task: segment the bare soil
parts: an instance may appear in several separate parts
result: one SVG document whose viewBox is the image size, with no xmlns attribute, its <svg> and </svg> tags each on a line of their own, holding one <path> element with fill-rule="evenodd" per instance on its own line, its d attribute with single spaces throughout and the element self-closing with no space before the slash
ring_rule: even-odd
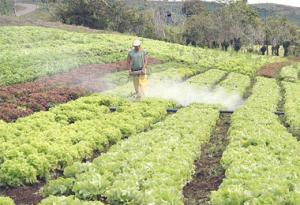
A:
<svg viewBox="0 0 300 205">
<path fill-rule="evenodd" d="M 0 190 L 0 195 L 8 196 L 13 199 L 16 205 L 30 205 L 37 204 L 42 200 L 42 196 L 41 193 L 39 193 L 40 188 L 46 183 L 44 182 L 42 182 L 31 186 L 27 186 L 15 188 L 10 188 L 2 190 Z"/>
<path fill-rule="evenodd" d="M 0 119 L 1 119 L 7 122 L 12 122 L 17 120 L 18 118 L 27 116 L 39 111 L 45 111 L 58 104 L 65 103 L 71 100 L 74 100 L 87 94 L 93 92 L 101 92 L 113 87 L 113 85 L 107 83 L 101 78 L 106 74 L 119 71 L 126 69 L 126 61 L 108 64 L 96 64 L 83 66 L 77 69 L 42 78 L 33 82 L 31 82 L 13 85 L 0 87 Z M 158 64 L 163 62 L 153 58 L 149 58 L 149 64 Z"/>
<path fill-rule="evenodd" d="M 289 61 L 287 62 L 272 63 L 264 66 L 259 70 L 258 69 L 257 75 L 260 76 L 271 78 L 276 78 L 278 74 L 282 68 L 291 64 L 291 62 Z"/>
<path fill-rule="evenodd" d="M 127 61 L 122 61 L 117 63 L 103 64 L 93 64 L 80 67 L 80 68 L 63 73 L 54 75 L 50 77 L 46 77 L 36 81 L 39 82 L 51 85 L 70 87 L 74 87 L 86 90 L 92 92 L 100 92 L 106 90 L 111 86 L 101 79 L 105 74 L 125 70 L 127 69 Z M 149 64 L 161 64 L 163 61 L 153 58 L 149 58 Z"/>
<path fill-rule="evenodd" d="M 16 16 L 22 16 L 30 13 L 35 11 L 38 7 L 37 5 L 33 4 L 21 3 L 17 3 L 16 5 L 17 7 Z M 20 8 L 22 9 L 19 9 Z"/>
<path fill-rule="evenodd" d="M 196 170 L 193 179 L 183 188 L 184 200 L 185 205 L 199 205 L 208 204 L 211 191 L 217 190 L 219 186 L 222 182 L 225 176 L 225 172 L 220 162 L 222 155 L 228 144 L 227 132 L 230 126 L 230 114 L 221 114 L 220 118 L 215 130 L 210 138 L 210 140 L 203 148 L 201 152 L 201 157 L 195 161 Z"/>
</svg>

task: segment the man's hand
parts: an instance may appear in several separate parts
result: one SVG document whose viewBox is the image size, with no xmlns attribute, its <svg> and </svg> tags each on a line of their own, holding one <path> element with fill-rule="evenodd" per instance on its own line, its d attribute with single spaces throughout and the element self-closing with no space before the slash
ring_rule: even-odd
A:
<svg viewBox="0 0 300 205">
<path fill-rule="evenodd" d="M 129 76 L 130 75 L 132 74 L 132 70 L 130 68 L 128 71 Z"/>
</svg>

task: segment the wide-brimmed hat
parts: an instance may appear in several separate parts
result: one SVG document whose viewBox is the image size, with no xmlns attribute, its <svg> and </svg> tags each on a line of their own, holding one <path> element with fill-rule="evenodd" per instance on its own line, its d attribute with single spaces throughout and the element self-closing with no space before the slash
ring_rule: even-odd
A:
<svg viewBox="0 0 300 205">
<path fill-rule="evenodd" d="M 141 41 L 139 39 L 136 39 L 135 41 L 134 39 L 133 46 L 140 46 L 141 45 Z"/>
</svg>

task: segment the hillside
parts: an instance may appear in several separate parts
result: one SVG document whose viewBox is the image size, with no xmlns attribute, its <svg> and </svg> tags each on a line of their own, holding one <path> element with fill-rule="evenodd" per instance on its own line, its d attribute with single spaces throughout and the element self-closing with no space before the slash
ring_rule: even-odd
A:
<svg viewBox="0 0 300 205">
<path fill-rule="evenodd" d="M 268 15 L 277 16 L 285 16 L 291 21 L 295 23 L 300 26 L 300 9 L 299 7 L 295 7 L 276 4 L 254 4 L 252 5 L 255 9 L 256 7 L 262 18 L 264 18 L 264 10 L 262 9 L 267 9 L 268 13 Z M 149 1 L 145 3 L 144 1 L 130 0 L 125 0 L 126 3 L 130 6 L 136 6 L 143 11 L 146 7 L 151 8 L 159 8 L 157 7 L 163 8 L 163 10 L 171 12 L 175 15 L 176 19 L 178 14 L 181 14 L 181 10 L 183 2 L 170 2 L 160 1 L 162 2 L 154 1 Z M 214 10 L 218 8 L 219 4 L 214 2 L 203 2 L 204 6 L 208 9 L 210 10 Z"/>
<path fill-rule="evenodd" d="M 294 7 L 282 5 L 274 4 L 256 4 L 252 6 L 256 8 L 260 11 L 262 18 L 264 15 L 264 9 L 266 9 L 268 13 L 268 15 L 276 16 L 277 15 L 285 16 L 286 17 L 291 21 L 295 23 L 299 26 L 300 26 L 300 8 L 298 7 Z"/>
</svg>

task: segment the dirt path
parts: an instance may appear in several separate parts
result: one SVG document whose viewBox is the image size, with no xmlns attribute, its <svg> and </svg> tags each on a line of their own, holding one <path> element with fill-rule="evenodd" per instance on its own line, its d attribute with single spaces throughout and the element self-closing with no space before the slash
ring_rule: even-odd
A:
<svg viewBox="0 0 300 205">
<path fill-rule="evenodd" d="M 219 186 L 222 182 L 225 175 L 225 171 L 220 162 L 222 155 L 226 148 L 228 143 L 227 133 L 230 126 L 230 114 L 221 114 L 219 121 L 214 132 L 211 137 L 209 142 L 203 147 L 200 159 L 195 162 L 196 170 L 193 180 L 188 183 L 183 189 L 184 199 L 184 203 L 187 205 L 203 205 L 209 203 L 209 198 L 211 191 L 217 190 Z"/>
<path fill-rule="evenodd" d="M 281 62 L 277 63 L 279 62 L 269 64 L 262 67 L 257 73 L 258 76 L 261 76 L 271 78 L 276 78 L 281 69 L 284 67 L 292 64 L 292 62 L 288 61 L 286 62 Z"/>
<path fill-rule="evenodd" d="M 16 16 L 19 16 L 17 17 L 22 16 L 28 14 L 35 11 L 38 7 L 38 6 L 33 4 L 19 3 L 15 4 L 17 5 L 15 6 L 23 8 L 21 10 L 17 10 L 16 12 Z"/>
</svg>

